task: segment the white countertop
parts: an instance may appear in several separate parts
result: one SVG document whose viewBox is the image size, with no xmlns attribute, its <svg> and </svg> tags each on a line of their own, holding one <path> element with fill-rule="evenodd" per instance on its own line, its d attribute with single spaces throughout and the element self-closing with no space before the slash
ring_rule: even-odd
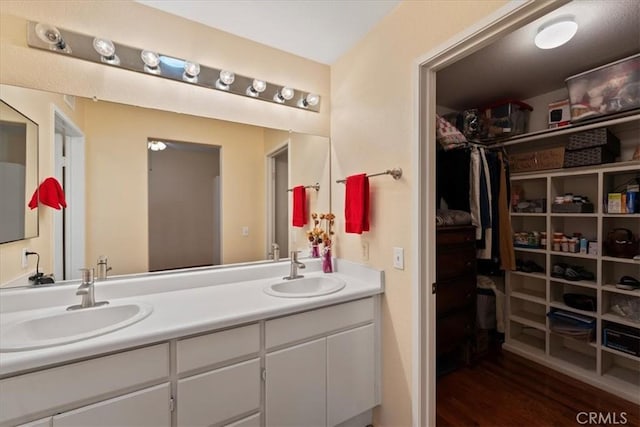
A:
<svg viewBox="0 0 640 427">
<path fill-rule="evenodd" d="M 0 376 L 4 376 L 97 355 L 246 323 L 275 317 L 379 294 L 384 290 L 383 273 L 351 262 L 335 260 L 336 272 L 329 274 L 345 281 L 347 285 L 341 290 L 331 294 L 308 298 L 284 298 L 267 295 L 263 290 L 266 285 L 279 281 L 288 273 L 288 261 L 248 267 L 237 267 L 158 275 L 152 275 L 96 283 L 96 301 L 107 300 L 114 304 L 145 303 L 153 305 L 153 312 L 146 318 L 130 326 L 99 336 L 73 343 L 26 351 L 0 353 Z M 0 294 L 0 327 L 27 319 L 45 316 L 73 304 L 78 304 L 80 297 L 75 295 L 75 285 L 39 289 L 3 290 Z M 318 260 L 303 260 L 308 268 L 299 272 L 308 277 L 323 274 Z"/>
</svg>

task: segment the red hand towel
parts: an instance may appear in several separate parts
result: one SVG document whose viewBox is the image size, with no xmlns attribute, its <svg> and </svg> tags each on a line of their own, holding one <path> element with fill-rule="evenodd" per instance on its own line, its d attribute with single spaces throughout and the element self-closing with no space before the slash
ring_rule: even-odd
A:
<svg viewBox="0 0 640 427">
<path fill-rule="evenodd" d="M 346 233 L 351 233 L 362 234 L 363 231 L 369 231 L 369 181 L 365 173 L 347 177 L 346 181 L 345 202 L 345 229 Z"/>
<path fill-rule="evenodd" d="M 38 208 L 38 203 L 40 203 L 58 210 L 62 207 L 67 207 L 65 196 L 64 192 L 59 182 L 54 177 L 47 177 L 34 192 L 28 206 L 32 209 Z"/>
<path fill-rule="evenodd" d="M 302 186 L 297 186 L 293 188 L 293 206 L 292 225 L 295 227 L 303 227 L 307 223 L 306 206 L 306 189 Z"/>
</svg>

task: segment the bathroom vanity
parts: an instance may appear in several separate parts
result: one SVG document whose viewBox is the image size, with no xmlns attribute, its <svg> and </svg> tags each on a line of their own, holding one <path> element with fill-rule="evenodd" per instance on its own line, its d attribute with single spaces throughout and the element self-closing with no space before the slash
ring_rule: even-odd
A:
<svg viewBox="0 0 640 427">
<path fill-rule="evenodd" d="M 20 351 L 3 351 L 0 355 L 0 425 L 59 426 L 121 425 L 176 426 L 336 426 L 367 412 L 380 403 L 380 295 L 384 286 L 382 273 L 342 260 L 336 260 L 336 273 L 324 275 L 317 259 L 306 262 L 305 279 L 344 282 L 344 288 L 327 294 L 300 298 L 275 296 L 264 291 L 285 276 L 289 267 L 287 262 L 241 267 L 114 279 L 96 284 L 96 298 L 117 306 L 137 303 L 152 306 L 152 312 L 135 323 L 105 334 L 65 344 Z M 3 291 L 1 300 L 0 329 L 43 316 L 77 302 L 74 285 L 47 288 Z"/>
</svg>

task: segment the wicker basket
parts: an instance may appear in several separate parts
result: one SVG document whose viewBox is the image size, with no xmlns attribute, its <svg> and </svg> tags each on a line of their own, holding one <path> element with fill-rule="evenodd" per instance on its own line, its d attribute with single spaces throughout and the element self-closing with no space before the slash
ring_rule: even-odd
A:
<svg viewBox="0 0 640 427">
<path fill-rule="evenodd" d="M 582 149 L 574 151 L 566 151 L 564 158 L 564 167 L 567 168 L 592 165 L 596 165 L 606 163 L 611 163 L 615 161 L 616 155 L 608 150 L 607 150 L 605 146 L 599 146 L 597 147 Z"/>
<path fill-rule="evenodd" d="M 592 147 L 605 146 L 607 150 L 616 156 L 620 156 L 620 140 L 606 128 L 599 128 L 570 135 L 566 150 L 571 151 L 584 149 Z"/>
</svg>

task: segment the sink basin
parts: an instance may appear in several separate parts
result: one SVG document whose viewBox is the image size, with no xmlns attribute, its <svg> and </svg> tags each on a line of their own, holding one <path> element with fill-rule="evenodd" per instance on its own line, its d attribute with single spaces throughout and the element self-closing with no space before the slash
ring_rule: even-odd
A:
<svg viewBox="0 0 640 427">
<path fill-rule="evenodd" d="M 133 303 L 129 304 L 110 304 L 105 306 L 68 311 L 61 307 L 58 312 L 5 325 L 0 332 L 0 352 L 22 351 L 55 346 L 75 342 L 105 334 L 131 325 L 147 317 L 153 310 L 152 306 L 142 303 Z"/>
<path fill-rule="evenodd" d="M 264 288 L 264 292 L 272 296 L 288 298 L 304 298 L 325 295 L 336 292 L 344 288 L 346 284 L 343 280 L 335 277 L 323 276 L 316 276 L 314 277 L 307 277 L 291 280 L 285 280 L 268 285 Z"/>
</svg>

